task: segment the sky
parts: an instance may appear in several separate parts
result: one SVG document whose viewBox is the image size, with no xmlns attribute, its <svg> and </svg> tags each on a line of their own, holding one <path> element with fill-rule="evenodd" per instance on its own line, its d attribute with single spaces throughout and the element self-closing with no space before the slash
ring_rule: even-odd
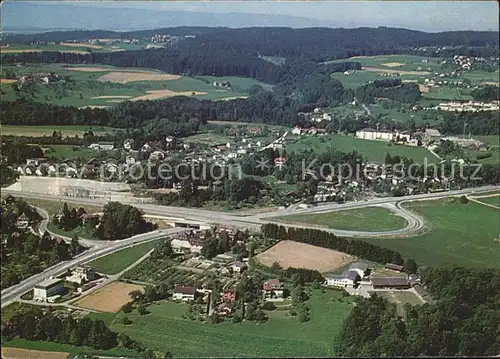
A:
<svg viewBox="0 0 500 359">
<path fill-rule="evenodd" d="M 216 13 L 244 13 L 257 14 L 261 13 L 294 16 L 333 21 L 341 26 L 349 27 L 372 26 L 386 26 L 401 27 L 431 31 L 470 30 L 488 30 L 499 31 L 499 3 L 493 0 L 475 1 L 347 1 L 340 0 L 334 1 L 253 1 L 249 0 L 235 1 L 217 0 L 219 1 L 70 1 L 63 1 L 70 5 L 116 8 L 130 8 L 156 10 L 175 10 Z"/>
</svg>

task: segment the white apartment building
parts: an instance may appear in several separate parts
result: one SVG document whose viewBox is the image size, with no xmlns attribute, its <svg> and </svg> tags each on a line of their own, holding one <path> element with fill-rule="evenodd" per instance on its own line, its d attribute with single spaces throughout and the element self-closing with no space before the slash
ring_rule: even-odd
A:
<svg viewBox="0 0 500 359">
<path fill-rule="evenodd" d="M 356 131 L 356 136 L 357 138 L 373 140 L 383 140 L 390 141 L 394 138 L 394 134 L 390 131 L 386 130 L 378 130 L 367 128 L 364 129 Z"/>
</svg>

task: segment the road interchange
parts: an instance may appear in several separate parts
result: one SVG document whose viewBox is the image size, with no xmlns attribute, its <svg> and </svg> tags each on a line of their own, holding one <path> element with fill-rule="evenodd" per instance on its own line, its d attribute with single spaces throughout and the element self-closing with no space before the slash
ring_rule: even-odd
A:
<svg viewBox="0 0 500 359">
<path fill-rule="evenodd" d="M 149 214 L 155 214 L 174 217 L 207 225 L 213 223 L 240 228 L 258 229 L 262 224 L 271 222 L 278 223 L 287 227 L 308 228 L 316 228 L 346 237 L 357 237 L 372 238 L 392 236 L 404 236 L 417 235 L 426 229 L 425 219 L 402 206 L 404 202 L 438 199 L 451 196 L 468 195 L 479 192 L 500 190 L 500 186 L 484 186 L 476 188 L 468 188 L 460 190 L 401 197 L 386 197 L 342 204 L 327 204 L 305 209 L 289 210 L 251 215 L 238 215 L 199 209 L 164 206 L 154 204 L 138 203 L 129 202 Z M 375 206 L 385 208 L 404 218 L 408 224 L 403 228 L 389 231 L 376 232 L 340 230 L 301 224 L 283 223 L 278 221 L 273 217 L 280 217 L 292 214 L 307 214 L 349 210 Z M 103 242 L 87 240 L 83 240 L 82 244 L 90 247 L 87 251 L 67 261 L 58 263 L 42 272 L 32 276 L 15 285 L 1 291 L 2 308 L 13 300 L 34 287 L 38 283 L 50 277 L 62 274 L 74 266 L 84 264 L 98 258 L 137 244 L 166 237 L 183 232 L 187 229 L 182 227 L 154 231 L 121 240 Z M 57 200 L 81 204 L 100 204 L 104 205 L 109 201 L 102 199 L 93 199 L 58 196 L 29 192 L 23 192 L 6 190 L 2 193 L 27 198 Z M 46 230 L 49 217 L 48 213 L 42 209 L 41 213 L 44 218 L 40 227 L 41 232 Z M 60 235 L 53 233 L 52 234 L 61 237 Z M 65 236 L 65 240 L 71 240 Z"/>
</svg>

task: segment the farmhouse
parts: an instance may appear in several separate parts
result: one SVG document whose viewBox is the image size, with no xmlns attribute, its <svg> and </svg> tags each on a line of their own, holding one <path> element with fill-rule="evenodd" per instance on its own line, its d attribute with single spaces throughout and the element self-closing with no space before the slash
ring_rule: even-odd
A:
<svg viewBox="0 0 500 359">
<path fill-rule="evenodd" d="M 18 218 L 16 222 L 16 227 L 21 228 L 27 228 L 29 224 L 29 219 L 25 213 L 22 213 Z"/>
<path fill-rule="evenodd" d="M 248 266 L 244 263 L 240 261 L 235 261 L 231 266 L 233 273 L 242 273 L 247 267 Z"/>
<path fill-rule="evenodd" d="M 274 279 L 270 279 L 263 284 L 263 290 L 265 299 L 283 299 L 284 287 L 284 285 L 279 281 L 280 280 L 276 278 Z"/>
<path fill-rule="evenodd" d="M 407 279 L 405 275 L 400 277 L 376 277 L 371 279 L 371 282 L 374 289 L 379 288 L 390 288 L 403 289 L 407 289 L 410 287 Z"/>
<path fill-rule="evenodd" d="M 373 140 L 383 140 L 390 141 L 392 140 L 394 136 L 392 132 L 387 130 L 377 130 L 369 128 L 367 128 L 360 130 L 356 131 L 356 136 L 357 138 Z"/>
<path fill-rule="evenodd" d="M 368 269 L 368 264 L 360 262 L 353 262 L 349 267 L 349 271 L 356 271 L 360 277 L 362 280 L 367 273 Z"/>
<path fill-rule="evenodd" d="M 428 142 L 435 141 L 439 140 L 441 137 L 441 133 L 436 129 L 431 129 L 429 128 L 425 130 L 424 135 L 425 138 Z"/>
<path fill-rule="evenodd" d="M 404 266 L 391 263 L 386 263 L 385 268 L 391 270 L 399 272 L 402 272 L 404 268 Z"/>
<path fill-rule="evenodd" d="M 354 287 L 358 280 L 359 276 L 359 274 L 357 270 L 348 270 L 348 271 L 340 275 L 331 275 L 326 278 L 326 283 L 328 286 L 332 286 L 341 288 Z"/>
<path fill-rule="evenodd" d="M 176 239 L 178 238 L 171 240 L 171 245 L 174 252 L 177 253 L 184 253 L 185 251 L 189 251 L 192 253 L 200 253 L 202 248 L 202 244 L 199 240 L 191 239 Z"/>
<path fill-rule="evenodd" d="M 176 285 L 174 289 L 173 290 L 173 299 L 176 300 L 187 301 L 195 300 L 196 288 L 187 286 L 180 285 Z"/>
<path fill-rule="evenodd" d="M 59 294 L 64 291 L 63 280 L 58 278 L 52 278 L 44 281 L 36 285 L 34 289 L 34 300 L 40 300 L 45 301 L 49 298 Z"/>
</svg>

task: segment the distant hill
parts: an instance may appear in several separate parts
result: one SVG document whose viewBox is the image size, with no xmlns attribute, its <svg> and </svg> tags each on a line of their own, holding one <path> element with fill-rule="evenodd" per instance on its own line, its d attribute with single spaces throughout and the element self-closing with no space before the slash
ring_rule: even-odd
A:
<svg viewBox="0 0 500 359">
<path fill-rule="evenodd" d="M 320 27 L 335 27 L 335 23 L 331 21 L 324 21 L 313 19 L 289 16 L 275 15 L 235 13 L 206 13 L 182 11 L 157 11 L 141 9 L 122 9 L 66 5 L 62 4 L 54 4 L 48 5 L 44 4 L 12 2 L 2 4 L 2 27 L 4 32 L 32 32 L 36 29 L 40 32 L 58 30 L 73 30 L 77 29 L 94 30 L 100 29 L 121 31 L 128 30 L 150 29 L 164 27 L 192 26 L 225 27 L 237 28 L 255 26 L 283 26 L 296 28 L 322 26 Z"/>
</svg>

